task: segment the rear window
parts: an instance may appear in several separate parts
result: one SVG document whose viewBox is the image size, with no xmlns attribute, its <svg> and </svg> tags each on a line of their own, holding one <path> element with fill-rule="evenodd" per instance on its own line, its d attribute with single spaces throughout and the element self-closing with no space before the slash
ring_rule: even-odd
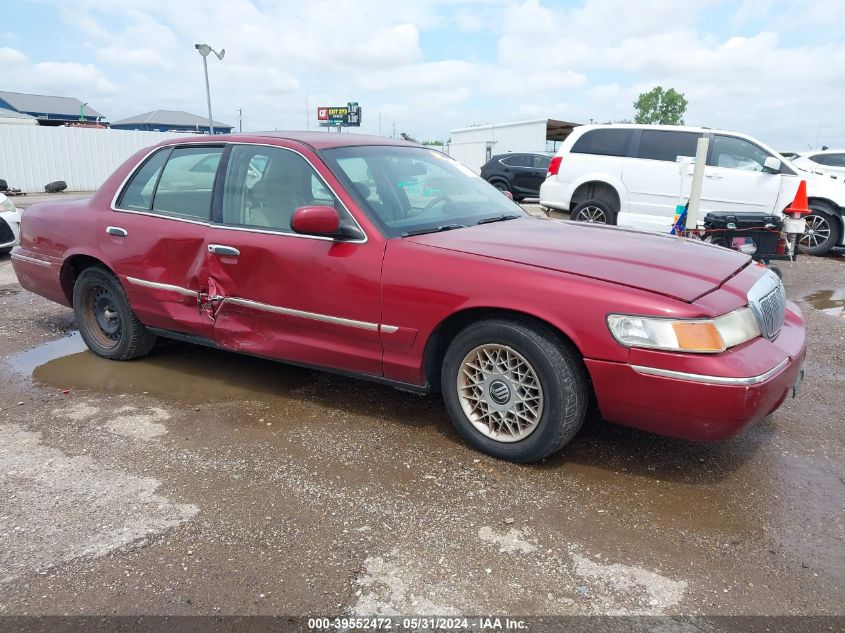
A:
<svg viewBox="0 0 845 633">
<path fill-rule="evenodd" d="M 629 129 L 610 129 L 597 129 L 588 131 L 576 141 L 572 148 L 570 153 L 579 153 L 616 156 L 626 156 L 634 130 Z"/>
<path fill-rule="evenodd" d="M 637 157 L 645 159 L 676 162 L 678 156 L 694 157 L 696 153 L 697 141 L 700 135 L 691 132 L 644 130 L 641 135 Z"/>
</svg>

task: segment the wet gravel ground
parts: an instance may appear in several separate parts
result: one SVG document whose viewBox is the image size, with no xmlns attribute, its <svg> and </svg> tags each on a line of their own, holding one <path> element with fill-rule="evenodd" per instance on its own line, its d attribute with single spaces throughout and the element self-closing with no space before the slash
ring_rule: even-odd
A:
<svg viewBox="0 0 845 633">
<path fill-rule="evenodd" d="M 845 430 L 845 258 L 803 259 L 784 270 L 789 295 L 800 302 L 809 326 L 809 353 L 801 396 L 735 440 L 715 445 L 690 444 L 600 422 L 589 424 L 561 454 L 539 465 L 520 466 L 497 461 L 469 450 L 456 436 L 437 397 L 422 397 L 362 382 L 177 343 L 162 343 L 147 360 L 113 364 L 90 355 L 79 341 L 71 311 L 19 289 L 6 255 L 0 263 L 0 614 L 372 614 L 376 613 L 663 614 L 845 614 Z"/>
</svg>

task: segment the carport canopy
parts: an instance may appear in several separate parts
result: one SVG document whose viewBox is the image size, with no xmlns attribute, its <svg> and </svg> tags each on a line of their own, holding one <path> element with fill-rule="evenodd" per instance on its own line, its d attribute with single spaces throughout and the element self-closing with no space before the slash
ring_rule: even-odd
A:
<svg viewBox="0 0 845 633">
<path fill-rule="evenodd" d="M 546 137 L 548 141 L 563 141 L 572 133 L 573 129 L 582 124 L 552 119 L 548 119 L 546 126 Z"/>
</svg>

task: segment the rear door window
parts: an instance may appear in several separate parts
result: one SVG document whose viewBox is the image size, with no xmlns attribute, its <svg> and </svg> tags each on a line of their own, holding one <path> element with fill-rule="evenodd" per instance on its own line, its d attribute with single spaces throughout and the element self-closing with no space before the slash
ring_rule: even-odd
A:
<svg viewBox="0 0 845 633">
<path fill-rule="evenodd" d="M 169 217 L 202 221 L 208 221 L 210 216 L 213 187 L 218 165 L 222 156 L 223 147 L 176 147 L 172 152 L 160 176 L 153 200 L 152 212 Z"/>
<path fill-rule="evenodd" d="M 595 129 L 587 132 L 577 140 L 570 151 L 574 153 L 581 153 L 614 156 L 627 156 L 633 133 L 633 129 Z"/>
<path fill-rule="evenodd" d="M 518 154 L 505 157 L 501 161 L 504 165 L 515 167 L 531 167 L 531 161 L 530 156 L 522 154 Z"/>
<path fill-rule="evenodd" d="M 690 132 L 651 130 L 642 130 L 637 157 L 645 159 L 676 162 L 678 156 L 694 157 L 696 153 L 697 141 L 701 134 Z"/>
</svg>

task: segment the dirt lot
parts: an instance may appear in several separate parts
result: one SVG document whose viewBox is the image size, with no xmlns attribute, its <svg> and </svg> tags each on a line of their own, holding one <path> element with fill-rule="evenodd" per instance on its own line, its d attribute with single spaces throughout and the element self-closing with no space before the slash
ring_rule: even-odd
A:
<svg viewBox="0 0 845 633">
<path fill-rule="evenodd" d="M 371 614 L 375 613 L 664 614 L 845 614 L 845 432 L 842 421 L 845 408 L 845 258 L 805 259 L 784 270 L 787 288 L 808 319 L 810 349 L 801 396 L 733 441 L 714 445 L 686 444 L 602 422 L 589 426 L 558 456 L 536 466 L 518 466 L 493 460 L 468 449 L 454 433 L 439 400 L 269 362 L 173 343 L 161 344 L 147 360 L 113 364 L 84 352 L 70 311 L 20 289 L 6 255 L 0 265 L 0 614 Z"/>
</svg>

